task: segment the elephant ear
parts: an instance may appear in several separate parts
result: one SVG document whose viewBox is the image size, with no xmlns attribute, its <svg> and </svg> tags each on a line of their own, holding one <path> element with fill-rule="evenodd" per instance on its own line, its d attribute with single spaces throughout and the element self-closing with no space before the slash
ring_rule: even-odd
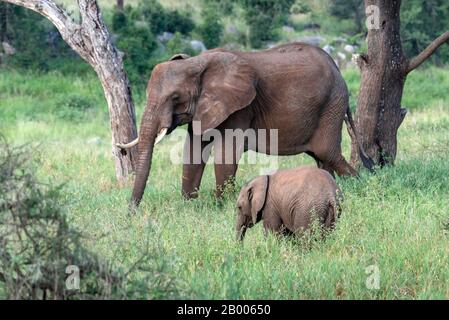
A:
<svg viewBox="0 0 449 320">
<path fill-rule="evenodd" d="M 179 54 L 176 54 L 169 59 L 169 61 L 177 60 L 181 60 L 190 58 L 190 56 L 186 54 L 182 53 L 177 53 Z"/>
<path fill-rule="evenodd" d="M 255 70 L 243 59 L 232 53 L 226 52 L 212 52 L 203 55 L 205 61 L 201 76 L 201 90 L 193 120 L 200 121 L 201 132 L 195 132 L 195 134 L 202 134 L 207 130 L 217 127 L 233 113 L 246 107 L 253 101 L 256 95 L 256 86 L 257 78 Z"/>
<path fill-rule="evenodd" d="M 251 207 L 251 213 L 253 224 L 255 224 L 261 220 L 262 209 L 264 208 L 267 196 L 269 180 L 268 174 L 257 178 L 252 182 L 248 191 L 248 196 Z"/>
</svg>

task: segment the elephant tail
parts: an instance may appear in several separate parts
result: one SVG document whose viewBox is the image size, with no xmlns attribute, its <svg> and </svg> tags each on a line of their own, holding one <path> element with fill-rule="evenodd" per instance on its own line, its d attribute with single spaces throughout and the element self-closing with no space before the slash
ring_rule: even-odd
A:
<svg viewBox="0 0 449 320">
<path fill-rule="evenodd" d="M 352 141 L 355 141 L 359 150 L 359 155 L 362 162 L 365 167 L 372 172 L 374 172 L 374 162 L 371 157 L 368 156 L 364 149 L 359 135 L 356 129 L 352 116 L 349 106 L 348 107 L 346 112 L 345 121 L 345 122 L 347 126 L 348 132 Z"/>
</svg>

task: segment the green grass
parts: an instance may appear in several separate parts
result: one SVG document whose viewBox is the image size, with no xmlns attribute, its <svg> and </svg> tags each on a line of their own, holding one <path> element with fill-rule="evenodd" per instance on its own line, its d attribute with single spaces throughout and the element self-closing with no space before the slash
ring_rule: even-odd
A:
<svg viewBox="0 0 449 320">
<path fill-rule="evenodd" d="M 167 255 L 159 258 L 172 261 L 167 271 L 175 279 L 185 298 L 238 299 L 316 299 L 320 298 L 343 299 L 406 299 L 449 298 L 449 253 L 447 224 L 449 220 L 449 179 L 447 174 L 449 157 L 449 107 L 444 97 L 449 85 L 449 71 L 433 68 L 411 73 L 404 96 L 404 105 L 410 110 L 399 132 L 399 148 L 396 166 L 383 169 L 375 175 L 362 173 L 361 179 L 337 179 L 345 195 L 343 213 L 335 230 L 326 241 L 313 243 L 307 248 L 290 239 L 264 238 L 261 224 L 249 230 L 243 246 L 236 244 L 234 231 L 236 194 L 229 194 L 221 204 L 215 201 L 213 167 L 207 166 L 199 200 L 185 202 L 180 195 L 181 165 L 170 165 L 170 151 L 175 145 L 181 149 L 181 143 L 167 140 L 156 147 L 151 175 L 141 207 L 136 216 L 129 216 L 126 207 L 131 187 L 120 188 L 115 181 L 113 161 L 110 150 L 110 133 L 104 97 L 97 79 L 93 76 L 65 76 L 55 73 L 41 75 L 0 71 L 0 130 L 13 144 L 40 143 L 36 157 L 40 163 L 38 174 L 42 180 L 55 184 L 66 183 L 62 200 L 74 225 L 87 234 L 86 244 L 93 250 L 123 266 L 130 266 L 138 256 L 138 250 L 148 241 L 159 244 Z M 380 290 L 368 290 L 365 284 L 368 276 L 364 269 L 374 264 L 380 269 Z M 244 165 L 238 170 L 237 185 L 241 186 L 258 174 L 258 167 Z M 280 157 L 280 167 L 287 168 L 313 162 L 306 156 Z M 348 70 L 345 74 L 355 102 L 359 78 L 357 72 Z M 143 92 L 136 92 L 139 117 L 144 103 Z M 344 137 L 345 155 L 349 153 L 346 131 Z M 148 221 L 154 225 L 150 231 L 147 227 Z"/>
</svg>

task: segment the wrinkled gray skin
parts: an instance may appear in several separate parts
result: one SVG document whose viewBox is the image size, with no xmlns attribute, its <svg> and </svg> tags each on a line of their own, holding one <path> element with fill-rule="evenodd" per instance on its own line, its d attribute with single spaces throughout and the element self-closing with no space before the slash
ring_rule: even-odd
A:
<svg viewBox="0 0 449 320">
<path fill-rule="evenodd" d="M 265 232 L 269 231 L 280 234 L 300 234 L 309 228 L 313 220 L 317 218 L 325 229 L 331 229 L 339 215 L 339 200 L 341 192 L 333 177 L 326 171 L 315 167 L 302 167 L 294 169 L 283 170 L 269 176 L 259 176 L 253 180 L 241 190 L 237 201 L 237 217 L 236 230 L 238 239 L 243 240 L 246 230 L 262 220 Z"/>
</svg>

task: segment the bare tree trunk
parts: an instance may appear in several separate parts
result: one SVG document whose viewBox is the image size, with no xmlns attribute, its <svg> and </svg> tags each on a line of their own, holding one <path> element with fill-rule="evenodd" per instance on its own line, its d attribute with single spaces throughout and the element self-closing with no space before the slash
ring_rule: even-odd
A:
<svg viewBox="0 0 449 320">
<path fill-rule="evenodd" d="M 6 40 L 7 27 L 8 23 L 8 16 L 7 12 L 8 8 L 6 4 L 2 4 L 4 5 L 0 6 L 0 42 L 2 42 Z"/>
<path fill-rule="evenodd" d="M 124 0 L 117 0 L 117 7 L 119 10 L 123 10 L 124 8 Z"/>
<path fill-rule="evenodd" d="M 449 39 L 449 31 L 437 39 L 418 56 L 410 61 L 405 57 L 400 36 L 400 14 L 401 0 L 365 0 L 365 7 L 373 5 L 379 7 L 379 29 L 370 29 L 367 36 L 368 50 L 367 54 L 360 55 L 356 60 L 361 70 L 362 76 L 356 115 L 356 125 L 360 133 L 363 146 L 368 155 L 380 166 L 394 163 L 397 151 L 397 132 L 407 112 L 401 105 L 403 91 L 407 75 L 426 59 L 441 45 Z M 359 158 L 357 146 L 352 144 L 351 161 L 355 165 Z"/>
<path fill-rule="evenodd" d="M 124 70 L 122 58 L 111 41 L 109 33 L 103 20 L 96 0 L 78 0 L 81 19 L 80 24 L 75 23 L 67 13 L 51 0 L 0 0 L 28 8 L 39 13 L 51 21 L 59 31 L 64 41 L 86 61 L 91 65 L 97 74 L 102 84 L 109 109 L 111 130 L 112 130 L 112 152 L 115 158 L 116 177 L 122 183 L 134 169 L 133 161 L 136 154 L 135 147 L 127 152 L 116 147 L 116 143 L 134 140 L 137 136 L 135 110 L 128 79 Z"/>
</svg>

